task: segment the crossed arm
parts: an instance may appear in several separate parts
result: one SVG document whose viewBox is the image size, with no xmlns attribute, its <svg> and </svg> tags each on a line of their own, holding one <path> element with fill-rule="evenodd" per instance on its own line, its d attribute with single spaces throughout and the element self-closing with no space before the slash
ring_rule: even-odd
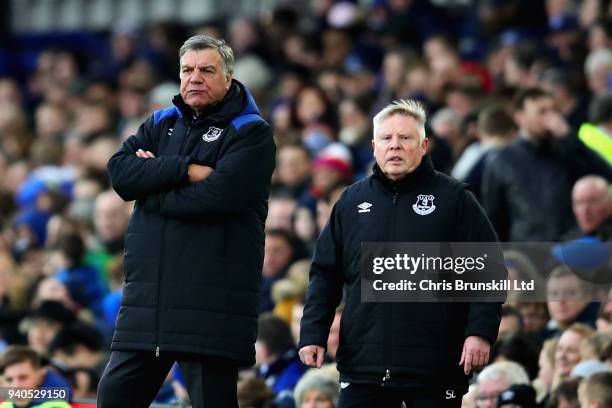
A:
<svg viewBox="0 0 612 408">
<path fill-rule="evenodd" d="M 202 165 L 194 164 L 193 163 L 188 165 L 188 179 L 189 183 L 196 183 L 204 180 L 215 170 L 211 167 Z M 142 158 L 155 158 L 155 156 L 152 152 L 148 151 L 143 151 L 142 149 L 138 149 L 135 153 L 137 157 Z"/>
<path fill-rule="evenodd" d="M 158 156 L 154 148 L 158 144 L 151 139 L 151 132 L 147 129 L 148 123 L 143 124 L 137 135 L 129 138 L 109 161 L 108 167 L 114 189 L 126 201 L 138 199 L 145 200 L 147 208 L 156 208 L 161 215 L 169 217 L 186 217 L 224 213 L 240 213 L 246 210 L 254 198 L 265 195 L 275 164 L 275 147 L 270 126 L 263 121 L 250 126 L 248 131 L 229 135 L 230 139 L 221 157 L 215 164 L 215 168 L 193 163 L 191 156 Z"/>
</svg>

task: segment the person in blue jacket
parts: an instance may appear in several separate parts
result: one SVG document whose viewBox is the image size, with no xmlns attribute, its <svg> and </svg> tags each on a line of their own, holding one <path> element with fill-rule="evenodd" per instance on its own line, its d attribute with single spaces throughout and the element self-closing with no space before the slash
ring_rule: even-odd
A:
<svg viewBox="0 0 612 408">
<path fill-rule="evenodd" d="M 11 345 L 4 350 L 0 356 L 0 374 L 3 378 L 5 387 L 2 399 L 6 400 L 0 404 L 1 408 L 69 408 L 72 400 L 72 390 L 68 381 L 59 374 L 51 369 L 43 366 L 41 358 L 35 350 L 27 346 L 19 345 Z"/>
</svg>

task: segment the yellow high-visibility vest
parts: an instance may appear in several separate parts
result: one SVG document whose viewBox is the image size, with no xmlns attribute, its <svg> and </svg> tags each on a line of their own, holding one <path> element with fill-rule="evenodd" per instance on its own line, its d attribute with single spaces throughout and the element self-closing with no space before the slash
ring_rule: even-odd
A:
<svg viewBox="0 0 612 408">
<path fill-rule="evenodd" d="M 34 408 L 71 408 L 71 405 L 65 401 L 58 400 L 56 401 L 48 401 L 38 404 L 31 406 Z M 10 401 L 5 401 L 0 404 L 0 408 L 15 408 L 15 405 Z"/>
<path fill-rule="evenodd" d="M 578 134 L 580 140 L 588 147 L 596 152 L 606 160 L 612 166 L 612 136 L 608 135 L 606 132 L 594 125 L 589 123 L 584 123 L 580 128 Z"/>
</svg>

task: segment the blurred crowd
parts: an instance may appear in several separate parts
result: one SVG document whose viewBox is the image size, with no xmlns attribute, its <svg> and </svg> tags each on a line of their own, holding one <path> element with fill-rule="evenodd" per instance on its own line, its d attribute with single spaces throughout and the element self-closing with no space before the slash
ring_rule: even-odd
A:
<svg viewBox="0 0 612 408">
<path fill-rule="evenodd" d="M 434 0 L 393 0 L 351 1 L 313 0 L 307 10 L 292 8 L 291 2 L 280 2 L 277 8 L 257 18 L 231 17 L 189 26 L 168 23 L 139 27 L 120 21 L 112 32 L 100 33 L 106 52 L 73 47 L 69 42 L 38 50 L 33 65 L 7 70 L 0 77 L 0 354 L 0 370 L 6 379 L 16 365 L 47 384 L 71 386 L 73 399 L 85 402 L 96 398 L 96 386 L 108 357 L 107 348 L 121 297 L 124 238 L 133 204 L 122 201 L 109 186 L 106 161 L 153 111 L 168 106 L 178 90 L 178 49 L 187 36 L 201 32 L 226 39 L 237 57 L 234 77 L 250 88 L 267 121 L 274 127 L 278 159 L 270 198 L 261 295 L 256 368 L 241 371 L 238 391 L 241 407 L 335 407 L 339 393 L 338 374 L 334 367 L 342 308 L 338 309 L 329 338 L 325 368 L 308 372 L 300 362 L 295 348 L 314 243 L 345 186 L 370 174 L 372 163 L 372 115 L 398 97 L 422 100 L 428 111 L 430 152 L 435 168 L 471 185 L 503 241 L 611 241 L 612 85 L 612 3 L 608 0 Z M 480 407 L 504 405 L 562 407 L 612 406 L 612 302 L 592 302 L 586 296 L 575 301 L 526 302 L 511 296 L 505 306 L 499 340 L 494 346 L 490 365 L 476 375 L 463 405 Z M 173 402 L 187 399 L 181 370 L 173 369 L 155 401 Z M 573 275 L 553 264 L 551 278 L 580 291 L 584 285 Z M 526 275 L 535 267 L 522 253 L 508 255 L 508 267 Z M 521 132 L 544 139 L 525 155 L 516 154 Z"/>
</svg>

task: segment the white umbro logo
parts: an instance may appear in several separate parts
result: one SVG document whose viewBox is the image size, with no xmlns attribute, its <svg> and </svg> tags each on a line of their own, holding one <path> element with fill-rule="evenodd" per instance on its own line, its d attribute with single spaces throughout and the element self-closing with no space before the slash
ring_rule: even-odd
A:
<svg viewBox="0 0 612 408">
<path fill-rule="evenodd" d="M 367 202 L 363 202 L 357 206 L 359 209 L 358 213 L 365 213 L 370 212 L 370 208 L 372 207 L 372 204 Z"/>
<path fill-rule="evenodd" d="M 350 384 L 349 382 L 340 382 L 340 386 L 342 390 L 343 389 L 347 388 Z"/>
</svg>

